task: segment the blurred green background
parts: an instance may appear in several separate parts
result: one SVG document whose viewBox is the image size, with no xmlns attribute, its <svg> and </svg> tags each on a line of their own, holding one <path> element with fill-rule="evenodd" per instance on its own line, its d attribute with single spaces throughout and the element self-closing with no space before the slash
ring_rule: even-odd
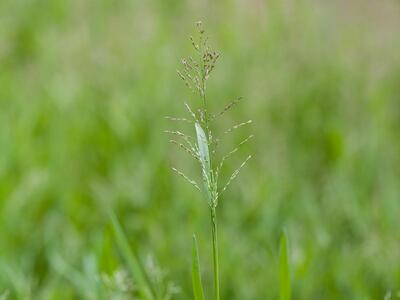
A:
<svg viewBox="0 0 400 300">
<path fill-rule="evenodd" d="M 372 1 L 253 0 L 243 1 L 124 1 L 101 0 L 95 1 L 1 0 L 0 8 L 0 293 L 8 291 L 9 299 L 97 299 L 98 285 L 107 290 L 107 299 L 133 299 L 124 289 L 134 289 L 135 279 L 124 275 L 125 264 L 115 246 L 108 211 L 115 210 L 133 246 L 158 288 L 176 299 L 192 298 L 190 274 L 191 235 L 197 233 L 207 296 L 212 294 L 211 250 L 207 205 L 191 186 L 170 171 L 171 164 L 187 171 L 193 167 L 169 142 L 163 131 L 173 126 L 163 116 L 185 116 L 184 101 L 196 102 L 175 74 L 181 57 L 192 53 L 188 37 L 195 32 L 194 21 L 203 20 L 212 45 L 223 53 L 209 84 L 209 97 L 212 107 L 218 110 L 234 97 L 243 96 L 246 101 L 219 120 L 220 131 L 233 123 L 252 119 L 255 138 L 227 167 L 225 178 L 243 156 L 251 152 L 254 156 L 221 201 L 219 211 L 222 299 L 278 299 L 278 238 L 285 229 L 289 238 L 294 299 L 382 299 L 389 290 L 395 295 L 400 288 L 400 2 L 392 0 Z M 241 138 L 240 134 L 224 142 L 227 148 Z"/>
</svg>

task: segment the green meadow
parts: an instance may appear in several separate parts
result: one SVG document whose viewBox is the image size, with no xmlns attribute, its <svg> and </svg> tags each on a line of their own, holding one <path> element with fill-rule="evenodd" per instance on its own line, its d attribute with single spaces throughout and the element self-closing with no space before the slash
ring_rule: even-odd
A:
<svg viewBox="0 0 400 300">
<path fill-rule="evenodd" d="M 235 97 L 244 97 L 240 103 L 218 119 L 215 130 L 220 133 L 237 123 L 252 119 L 252 124 L 222 141 L 221 150 L 229 150 L 251 133 L 255 135 L 225 165 L 221 181 L 225 181 L 249 153 L 253 156 L 219 200 L 218 213 L 220 292 L 222 300 L 251 300 L 280 299 L 280 237 L 286 232 L 292 299 L 351 300 L 398 299 L 400 295 L 400 2 L 395 0 L 332 0 L 239 0 L 205 1 L 161 0 L 157 1 L 1 0 L 0 5 L 0 299 L 122 299 L 147 299 L 140 294 L 141 281 L 124 251 L 130 249 L 158 300 L 192 300 L 192 235 L 196 234 L 205 299 L 213 299 L 213 262 L 208 204 L 194 188 L 170 169 L 175 166 L 195 178 L 198 171 L 190 156 L 171 145 L 164 131 L 176 127 L 165 116 L 190 118 L 183 102 L 196 106 L 200 100 L 193 96 L 176 74 L 182 58 L 193 52 L 189 37 L 196 32 L 195 21 L 202 20 L 210 43 L 221 55 L 206 88 L 209 109 L 216 113 Z M 111 214 L 116 216 L 123 232 L 113 229 Z M 185 131 L 195 136 L 194 126 L 183 125 Z"/>
</svg>

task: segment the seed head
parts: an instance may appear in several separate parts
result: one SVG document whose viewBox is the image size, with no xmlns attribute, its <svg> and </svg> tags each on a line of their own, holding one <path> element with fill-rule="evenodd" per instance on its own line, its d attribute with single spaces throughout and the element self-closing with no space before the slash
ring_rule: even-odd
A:
<svg viewBox="0 0 400 300">
<path fill-rule="evenodd" d="M 178 140 L 171 140 L 171 142 L 190 155 L 199 163 L 200 177 L 203 184 L 199 185 L 196 181 L 190 178 L 180 171 L 175 168 L 173 170 L 196 188 L 202 191 L 206 197 L 211 208 L 217 207 L 219 197 L 228 187 L 251 157 L 250 154 L 237 169 L 231 174 L 223 188 L 219 190 L 218 180 L 225 161 L 238 151 L 239 148 L 250 140 L 254 136 L 251 135 L 238 144 L 234 149 L 223 155 L 218 163 L 218 158 L 217 147 L 221 139 L 215 136 L 210 125 L 214 120 L 223 115 L 239 103 L 241 98 L 230 101 L 218 114 L 213 114 L 208 111 L 206 96 L 206 83 L 215 67 L 221 54 L 210 47 L 201 20 L 196 25 L 198 32 L 198 38 L 194 39 L 191 35 L 190 40 L 197 55 L 194 59 L 192 56 L 181 59 L 182 70 L 177 70 L 178 75 L 195 95 L 201 100 L 196 103 L 197 109 L 192 109 L 185 101 L 185 105 L 190 116 L 193 121 L 183 118 L 178 118 L 168 117 L 169 120 L 176 121 L 183 121 L 193 124 L 194 137 L 177 130 L 166 130 L 165 132 L 175 136 Z M 239 123 L 224 131 L 224 135 L 237 131 L 246 125 L 250 125 L 253 122 L 250 120 L 245 122 Z"/>
</svg>

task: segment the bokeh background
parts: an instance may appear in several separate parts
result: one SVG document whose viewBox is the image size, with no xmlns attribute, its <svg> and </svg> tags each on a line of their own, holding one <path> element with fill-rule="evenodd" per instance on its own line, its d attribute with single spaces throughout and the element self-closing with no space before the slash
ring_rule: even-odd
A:
<svg viewBox="0 0 400 300">
<path fill-rule="evenodd" d="M 99 284 L 107 290 L 107 299 L 133 299 L 124 289 L 134 289 L 135 279 L 124 273 L 126 266 L 115 246 L 108 211 L 115 211 L 131 243 L 159 290 L 172 295 L 172 299 L 191 299 L 190 259 L 192 234 L 197 233 L 207 296 L 212 294 L 211 249 L 207 205 L 191 186 L 170 171 L 173 164 L 193 175 L 193 163 L 170 144 L 163 130 L 176 126 L 163 119 L 166 115 L 185 116 L 184 102 L 197 103 L 176 75 L 180 58 L 192 52 L 188 37 L 195 33 L 194 21 L 203 20 L 212 45 L 223 54 L 209 84 L 210 105 L 217 111 L 235 96 L 243 96 L 245 101 L 218 121 L 217 131 L 251 118 L 254 125 L 222 142 L 228 148 L 250 131 L 256 136 L 227 166 L 224 179 L 249 152 L 253 158 L 221 201 L 219 211 L 222 299 L 278 299 L 278 239 L 285 229 L 289 238 L 294 299 L 382 299 L 391 290 L 393 297 L 400 289 L 400 3 L 394 0 L 368 1 L 279 0 L 215 1 L 2 0 L 0 7 L 0 293 L 8 293 L 10 299 L 98 299 Z"/>
</svg>

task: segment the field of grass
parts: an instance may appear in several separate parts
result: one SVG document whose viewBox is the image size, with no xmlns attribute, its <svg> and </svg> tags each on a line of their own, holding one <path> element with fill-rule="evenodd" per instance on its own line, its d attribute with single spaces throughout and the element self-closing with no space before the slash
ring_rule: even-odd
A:
<svg viewBox="0 0 400 300">
<path fill-rule="evenodd" d="M 191 171 L 192 161 L 172 147 L 163 131 L 172 125 L 163 117 L 187 115 L 183 102 L 196 102 L 176 75 L 180 59 L 192 50 L 188 38 L 195 30 L 194 21 L 202 20 L 212 43 L 222 54 L 208 87 L 208 98 L 212 110 L 221 110 L 228 100 L 242 95 L 243 101 L 219 121 L 219 130 L 224 130 L 236 121 L 253 120 L 251 128 L 226 140 L 223 147 L 231 148 L 251 131 L 256 136 L 226 166 L 228 175 L 248 152 L 253 155 L 238 179 L 223 196 L 218 207 L 221 295 L 222 300 L 279 299 L 279 240 L 283 231 L 287 233 L 293 299 L 382 299 L 390 293 L 395 300 L 400 290 L 400 3 L 395 0 L 338 0 L 160 1 L 1 0 L 0 7 L 0 298 L 8 293 L 8 299 L 103 299 L 135 299 L 138 281 L 127 272 L 128 266 L 117 246 L 109 211 L 114 211 L 133 249 L 143 264 L 160 299 L 193 299 L 191 278 L 192 234 L 197 235 L 206 300 L 213 298 L 212 256 L 208 205 L 191 186 L 171 171 L 171 165 Z"/>
</svg>

